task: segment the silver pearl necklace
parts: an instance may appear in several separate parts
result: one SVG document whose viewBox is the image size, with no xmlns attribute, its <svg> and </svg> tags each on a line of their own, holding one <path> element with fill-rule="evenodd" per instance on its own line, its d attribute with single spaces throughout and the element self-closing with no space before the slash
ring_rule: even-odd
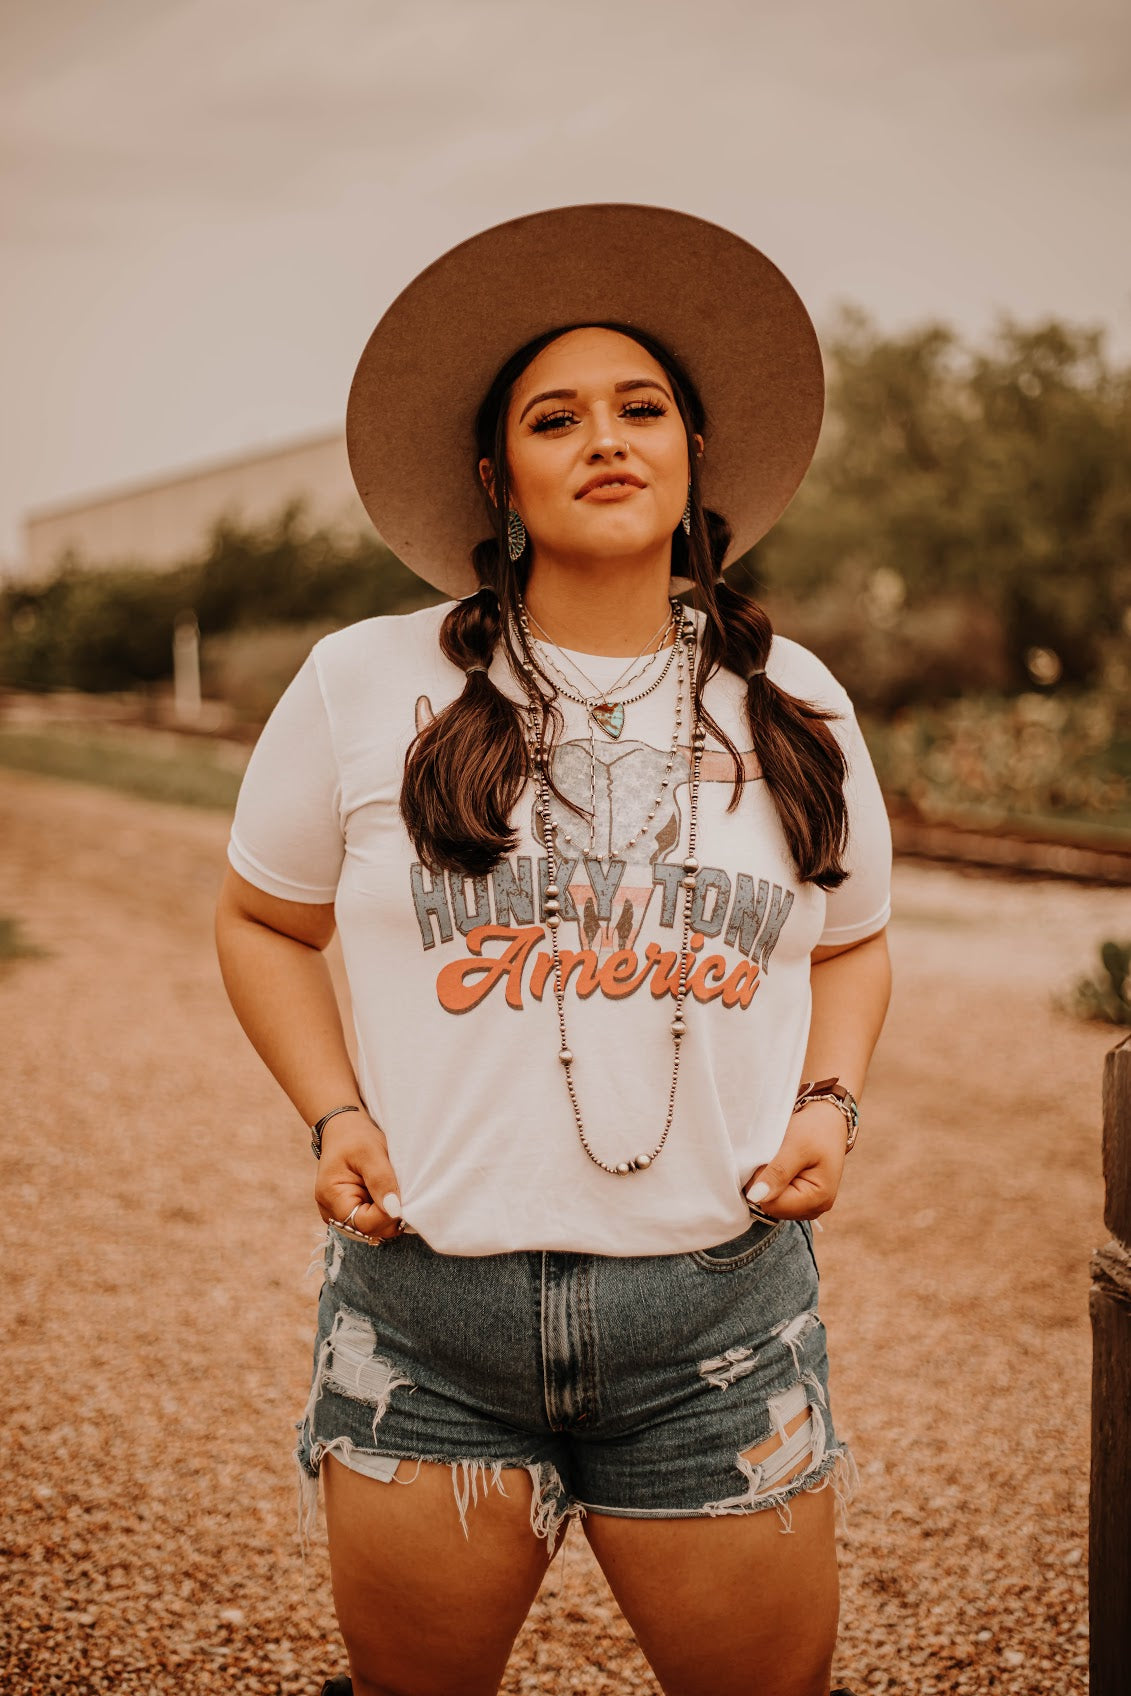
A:
<svg viewBox="0 0 1131 1696">
<path fill-rule="evenodd" d="M 562 1066 L 578 1135 L 586 1154 L 602 1170 L 621 1177 L 650 1167 L 662 1151 L 673 1121 L 682 1041 L 687 1029 L 684 1014 L 690 955 L 691 915 L 699 865 L 696 857 L 698 792 L 705 731 L 695 710 L 693 696 L 692 761 L 690 784 L 688 850 L 683 865 L 684 902 L 675 1013 L 670 1025 L 674 1051 L 666 1115 L 661 1134 L 652 1150 L 615 1163 L 603 1160 L 592 1148 L 585 1129 L 573 1076 L 574 1056 L 568 1045 L 564 1007 L 565 993 L 558 936 L 561 921 L 557 855 L 551 809 L 551 795 L 541 751 L 541 738 L 544 727 L 545 702 L 532 699 L 528 709 L 528 739 L 537 792 L 536 807 L 546 853 L 548 878 L 543 910 L 551 938 L 554 989 L 560 1040 L 558 1059 Z M 693 619 L 683 622 L 677 646 L 685 647 L 694 682 L 698 672 L 694 662 L 697 632 Z"/>
</svg>

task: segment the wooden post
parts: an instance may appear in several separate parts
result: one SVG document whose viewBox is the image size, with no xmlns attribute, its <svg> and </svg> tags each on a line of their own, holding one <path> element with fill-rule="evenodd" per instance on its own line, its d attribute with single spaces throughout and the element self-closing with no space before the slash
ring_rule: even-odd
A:
<svg viewBox="0 0 1131 1696">
<path fill-rule="evenodd" d="M 1090 1603 L 1090 1696 L 1125 1696 L 1131 1688 L 1131 1246 L 1131 1040 L 1130 1036 L 1106 1054 L 1103 1082 L 1103 1166 L 1105 1185 L 1105 1223 L 1113 1239 L 1093 1254 L 1090 1301 L 1093 1347 L 1089 1563 Z"/>
<path fill-rule="evenodd" d="M 201 693 L 199 628 L 195 612 L 189 609 L 179 612 L 175 620 L 173 644 L 174 678 L 174 715 L 180 721 L 195 723 L 201 718 Z"/>
</svg>

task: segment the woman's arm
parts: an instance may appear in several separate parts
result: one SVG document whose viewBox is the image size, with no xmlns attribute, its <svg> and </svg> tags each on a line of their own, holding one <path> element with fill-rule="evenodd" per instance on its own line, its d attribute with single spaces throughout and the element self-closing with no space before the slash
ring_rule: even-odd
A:
<svg viewBox="0 0 1131 1696">
<path fill-rule="evenodd" d="M 885 929 L 865 939 L 837 947 L 821 947 L 813 951 L 811 970 L 812 1014 L 801 1087 L 805 1082 L 835 1076 L 860 1100 L 869 1064 L 885 1019 L 891 992 L 891 968 Z M 830 1102 L 813 1101 L 792 1117 L 781 1146 L 771 1162 L 758 1169 L 746 1191 L 749 1200 L 774 1217 L 814 1217 L 832 1207 L 843 1172 L 847 1126 L 842 1112 Z"/>
<path fill-rule="evenodd" d="M 860 1100 L 868 1067 L 884 1022 L 891 994 L 891 967 L 886 928 L 869 937 L 838 947 L 823 946 L 814 950 L 811 959 L 812 1013 L 801 1086 L 805 1081 L 835 1076 Z"/>
<path fill-rule="evenodd" d="M 353 1223 L 369 1235 L 388 1235 L 399 1208 L 396 1183 L 383 1134 L 365 1112 L 347 1049 L 338 1004 L 323 951 L 335 933 L 334 904 L 310 904 L 283 900 L 262 891 L 228 868 L 215 915 L 216 944 L 223 981 L 234 1010 L 250 1042 L 308 1125 L 334 1107 L 351 1103 L 360 1112 L 336 1115 L 326 1127 L 314 1196 L 325 1219 L 343 1219 L 358 1202 L 363 1204 Z M 374 1197 L 389 1201 L 389 1207 L 375 1205 Z"/>
</svg>

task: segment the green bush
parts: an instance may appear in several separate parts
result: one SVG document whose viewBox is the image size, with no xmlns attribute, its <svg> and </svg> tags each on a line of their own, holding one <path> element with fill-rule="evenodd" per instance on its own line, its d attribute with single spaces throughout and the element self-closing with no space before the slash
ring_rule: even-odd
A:
<svg viewBox="0 0 1131 1696">
<path fill-rule="evenodd" d="M 339 627 L 367 617 L 408 610 L 441 600 L 440 594 L 404 566 L 375 536 L 356 536 L 343 541 L 324 530 L 309 530 L 304 523 L 301 503 L 291 503 L 274 526 L 248 531 L 223 523 L 216 528 L 209 551 L 196 569 L 192 604 L 203 633 L 323 620 L 331 627 Z"/>
<path fill-rule="evenodd" d="M 439 600 L 440 596 L 396 559 L 374 536 L 343 542 L 303 524 L 301 504 L 291 504 L 273 525 L 246 531 L 226 523 L 216 526 L 206 555 L 171 571 L 151 572 L 140 566 L 93 571 L 68 558 L 51 580 L 39 586 L 11 587 L 0 597 L 0 685 L 29 690 L 72 688 L 90 692 L 124 690 L 166 679 L 172 675 L 172 636 L 178 613 L 194 611 L 203 637 L 264 626 L 319 623 L 327 630 L 370 616 L 407 610 Z"/>
<path fill-rule="evenodd" d="M 810 473 L 783 518 L 735 570 L 771 599 L 784 599 L 821 627 L 818 650 L 863 704 L 881 711 L 977 689 L 1011 694 L 1044 682 L 1094 688 L 1131 633 L 1125 620 L 1131 601 L 1131 370 L 1107 362 L 1101 332 L 1050 321 L 1026 328 L 1004 316 L 984 349 L 963 347 L 952 328 L 935 323 L 887 338 L 859 310 L 849 309 L 826 338 L 829 403 L 822 437 Z"/>
<path fill-rule="evenodd" d="M 1027 819 L 1042 823 L 1075 821 L 1081 828 L 1131 830 L 1131 693 L 1111 686 L 1090 691 L 1064 690 L 1050 695 L 1028 691 L 1011 698 L 978 696 L 904 708 L 885 719 L 864 718 L 867 741 L 889 803 L 901 801 L 928 819 L 980 818 L 988 826 Z"/>
<path fill-rule="evenodd" d="M 1101 945 L 1101 970 L 1093 977 L 1079 979 L 1068 1002 L 1068 1010 L 1085 1019 L 1098 1020 L 1122 1026 L 1131 1025 L 1131 942 L 1120 943 L 1109 939 Z"/>
<path fill-rule="evenodd" d="M 172 674 L 172 626 L 190 591 L 185 570 L 162 574 L 128 570 L 86 572 L 70 560 L 44 588 L 7 590 L 0 616 L 0 682 L 12 687 L 32 690 L 75 689 L 98 693 L 152 682 Z"/>
</svg>

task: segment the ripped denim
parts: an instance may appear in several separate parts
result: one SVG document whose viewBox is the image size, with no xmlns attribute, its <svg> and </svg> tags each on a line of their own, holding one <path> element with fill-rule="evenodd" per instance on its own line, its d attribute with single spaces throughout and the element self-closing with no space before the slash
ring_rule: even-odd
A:
<svg viewBox="0 0 1131 1696">
<path fill-rule="evenodd" d="M 532 1481 L 531 1528 L 553 1547 L 571 1517 L 589 1512 L 629 1517 L 710 1517 L 776 1509 L 784 1531 L 791 1530 L 790 1503 L 799 1493 L 833 1486 L 841 1510 L 856 1482 L 852 1456 L 835 1435 L 830 1408 L 825 1330 L 817 1310 L 819 1282 L 809 1224 L 755 1218 L 741 1235 L 726 1243 L 682 1254 L 622 1258 L 560 1251 L 525 1251 L 473 1257 L 439 1255 L 420 1236 L 404 1235 L 374 1247 L 328 1227 L 312 1264 L 323 1270 L 310 1396 L 297 1428 L 301 1531 L 316 1514 L 319 1463 L 329 1453 L 352 1470 L 385 1483 L 412 1483 L 425 1461 L 450 1466 L 456 1510 L 465 1535 L 480 1488 L 505 1490 L 507 1469 L 524 1469 Z"/>
</svg>

